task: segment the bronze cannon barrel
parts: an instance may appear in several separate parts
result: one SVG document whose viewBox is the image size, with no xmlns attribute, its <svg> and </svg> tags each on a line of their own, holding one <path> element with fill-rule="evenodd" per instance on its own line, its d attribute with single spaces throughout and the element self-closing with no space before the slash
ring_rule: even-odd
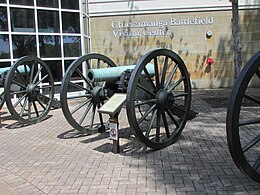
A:
<svg viewBox="0 0 260 195">
<path fill-rule="evenodd" d="M 114 81 L 118 80 L 123 73 L 128 70 L 132 71 L 136 66 L 137 65 L 129 65 L 125 66 L 111 67 L 106 68 L 94 69 L 89 69 L 86 76 L 87 80 L 91 83 L 95 82 Z M 149 75 L 154 75 L 154 66 L 153 64 L 149 64 L 146 66 L 147 72 L 148 70 Z"/>
</svg>

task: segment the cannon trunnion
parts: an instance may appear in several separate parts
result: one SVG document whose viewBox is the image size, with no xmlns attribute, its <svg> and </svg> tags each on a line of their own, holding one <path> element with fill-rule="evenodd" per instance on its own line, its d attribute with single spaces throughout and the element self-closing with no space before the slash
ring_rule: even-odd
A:
<svg viewBox="0 0 260 195">
<path fill-rule="evenodd" d="M 189 75 L 185 65 L 181 58 L 172 51 L 165 49 L 158 49 L 150 52 L 143 56 L 136 65 L 117 67 L 113 61 L 104 55 L 98 54 L 88 54 L 79 58 L 72 63 L 67 70 L 63 79 L 61 87 L 61 106 L 65 117 L 71 126 L 78 130 L 93 133 L 101 132 L 107 130 L 107 116 L 100 114 L 98 110 L 114 93 L 126 93 L 126 110 L 130 126 L 137 138 L 148 147 L 157 149 L 165 147 L 177 141 L 188 119 L 191 101 L 191 87 Z"/>
</svg>

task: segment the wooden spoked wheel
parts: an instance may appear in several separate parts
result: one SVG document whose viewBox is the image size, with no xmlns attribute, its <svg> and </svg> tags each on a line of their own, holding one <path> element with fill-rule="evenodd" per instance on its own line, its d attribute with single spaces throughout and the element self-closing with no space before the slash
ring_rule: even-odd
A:
<svg viewBox="0 0 260 195">
<path fill-rule="evenodd" d="M 227 112 L 226 124 L 227 138 L 229 149 L 232 157 L 237 167 L 244 173 L 252 179 L 260 183 L 260 120 L 259 116 L 260 112 L 260 94 L 257 94 L 256 87 L 260 87 L 260 51 L 252 57 L 241 71 L 236 81 L 231 93 L 230 100 Z"/>
<path fill-rule="evenodd" d="M 158 149 L 169 146 L 178 140 L 185 125 L 188 118 L 191 102 L 191 87 L 189 75 L 186 66 L 180 57 L 172 51 L 165 49 L 159 49 L 150 52 L 143 56 L 136 66 L 131 75 L 128 86 L 126 104 L 128 120 L 131 128 L 134 132 L 137 138 L 145 145 L 151 148 Z"/>
<path fill-rule="evenodd" d="M 5 100 L 9 111 L 13 117 L 21 123 L 30 124 L 36 123 L 42 121 L 46 116 L 48 114 L 51 107 L 54 95 L 54 83 L 52 74 L 47 64 L 40 59 L 36 57 L 32 56 L 25 56 L 16 61 L 10 68 L 7 74 L 4 86 L 5 86 Z"/>
<path fill-rule="evenodd" d="M 61 105 L 63 113 L 66 119 L 71 126 L 76 129 L 80 131 L 85 131 L 88 133 L 95 133 L 100 132 L 105 130 L 104 118 L 97 110 L 101 107 L 108 98 L 109 100 L 109 94 L 107 94 L 105 88 L 104 83 L 90 83 L 87 79 L 87 71 L 91 69 L 98 69 L 103 68 L 112 67 L 116 66 L 114 62 L 106 56 L 100 54 L 96 54 L 88 54 L 78 58 L 69 66 L 62 81 L 61 90 Z"/>
</svg>

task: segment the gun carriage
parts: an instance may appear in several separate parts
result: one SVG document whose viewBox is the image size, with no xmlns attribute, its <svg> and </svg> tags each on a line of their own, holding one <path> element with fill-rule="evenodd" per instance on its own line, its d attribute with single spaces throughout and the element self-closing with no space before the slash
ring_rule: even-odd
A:
<svg viewBox="0 0 260 195">
<path fill-rule="evenodd" d="M 51 71 L 45 62 L 38 58 L 33 56 L 24 56 L 16 61 L 10 68 L 0 68 L 1 80 L 1 108 L 6 101 L 7 107 L 12 116 L 21 123 L 27 124 L 31 124 L 36 123 L 44 119 L 53 105 L 54 89 L 54 83 Z"/>
<path fill-rule="evenodd" d="M 65 117 L 71 126 L 81 131 L 85 131 L 88 133 L 98 133 L 106 130 L 106 117 L 97 111 L 114 93 L 126 93 L 126 111 L 129 124 L 135 135 L 138 139 L 148 147 L 158 149 L 169 145 L 177 141 L 184 127 L 189 116 L 191 101 L 191 87 L 189 75 L 185 65 L 181 58 L 175 52 L 165 49 L 159 49 L 150 52 L 143 56 L 136 65 L 119 67 L 109 58 L 100 54 L 90 54 L 80 57 L 70 65 L 66 72 L 61 85 L 61 106 Z M 72 89 L 77 89 L 77 93 L 71 93 Z"/>
</svg>

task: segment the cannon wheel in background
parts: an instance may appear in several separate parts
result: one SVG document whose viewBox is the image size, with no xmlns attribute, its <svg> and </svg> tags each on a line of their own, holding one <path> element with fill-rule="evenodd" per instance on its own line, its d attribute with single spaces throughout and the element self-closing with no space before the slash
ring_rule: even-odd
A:
<svg viewBox="0 0 260 195">
<path fill-rule="evenodd" d="M 54 94 L 54 83 L 52 74 L 47 64 L 40 59 L 36 57 L 32 56 L 24 56 L 15 62 L 10 68 L 7 74 L 4 86 L 5 86 L 5 99 L 7 107 L 12 116 L 21 123 L 28 124 L 33 124 L 42 121 L 46 116 L 50 110 Z"/>
<path fill-rule="evenodd" d="M 4 97 L 4 92 L 0 94 L 0 110 L 1 110 L 5 102 Z"/>
<path fill-rule="evenodd" d="M 68 68 L 62 81 L 61 90 L 61 105 L 63 113 L 66 119 L 71 126 L 77 130 L 89 133 L 95 133 L 105 131 L 106 129 L 104 122 L 103 116 L 97 111 L 104 103 L 109 97 L 103 93 L 104 86 L 100 83 L 89 83 L 86 78 L 86 72 L 90 69 L 113 67 L 117 65 L 110 59 L 104 55 L 98 54 L 93 53 L 82 56 L 75 60 Z"/>
<path fill-rule="evenodd" d="M 260 110 L 260 97 L 253 88 L 249 88 L 249 84 L 253 85 L 257 84 L 258 88 L 260 83 L 260 51 L 252 57 L 241 71 L 236 81 L 231 93 L 230 100 L 227 112 L 226 124 L 227 138 L 229 149 L 232 157 L 237 167 L 244 173 L 252 179 L 258 182 L 260 182 L 260 124 L 259 112 Z"/>
<path fill-rule="evenodd" d="M 159 49 L 150 52 L 143 56 L 136 66 L 131 75 L 127 90 L 127 97 L 126 102 L 127 114 L 130 126 L 139 140 L 145 145 L 154 149 L 158 149 L 169 146 L 178 140 L 185 125 L 188 118 L 191 102 L 191 87 L 189 74 L 185 65 L 181 58 L 175 52 L 165 49 Z"/>
</svg>

